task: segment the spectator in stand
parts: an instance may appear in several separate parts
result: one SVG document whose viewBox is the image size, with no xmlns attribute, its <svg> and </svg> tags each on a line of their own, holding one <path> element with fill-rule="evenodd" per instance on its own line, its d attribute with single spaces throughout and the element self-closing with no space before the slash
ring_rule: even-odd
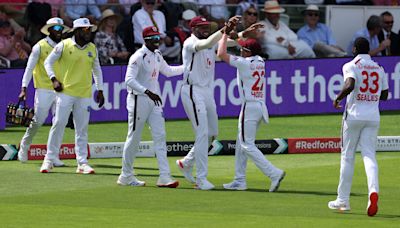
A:
<svg viewBox="0 0 400 228">
<path fill-rule="evenodd" d="M 240 15 L 240 16 L 245 14 L 246 10 L 248 10 L 249 7 L 252 7 L 256 9 L 257 12 L 258 6 L 257 0 L 243 0 L 241 1 L 240 1 L 236 9 L 236 15 Z"/>
<path fill-rule="evenodd" d="M 64 11 L 64 0 L 31 0 L 31 2 L 43 3 L 47 3 L 51 5 L 51 13 L 52 17 L 59 17 L 60 15 L 60 11 Z"/>
<path fill-rule="evenodd" d="M 24 17 L 26 21 L 25 29 L 26 33 L 26 40 L 29 44 L 33 46 L 34 45 L 45 36 L 41 33 L 41 29 L 51 17 L 52 9 L 50 3 L 32 2 L 28 4 L 26 8 Z"/>
<path fill-rule="evenodd" d="M 386 49 L 381 52 L 382 56 L 396 56 L 400 55 L 400 36 L 394 32 L 392 30 L 394 22 L 394 20 L 393 16 L 390 12 L 386 11 L 379 16 L 381 16 L 382 24 L 382 29 L 378 35 L 378 39 L 381 44 L 385 39 L 389 39 L 390 41 L 390 45 Z"/>
<path fill-rule="evenodd" d="M 131 11 L 131 6 L 135 4 L 141 2 L 138 0 L 119 0 L 120 5 L 122 6 L 124 11 L 124 15 L 130 15 Z"/>
<path fill-rule="evenodd" d="M 116 14 L 110 9 L 106 9 L 102 14 L 102 18 L 99 24 L 99 30 L 96 34 L 94 40 L 95 45 L 98 47 L 99 60 L 102 65 L 108 64 L 123 63 L 127 63 L 130 54 L 127 50 L 122 40 L 116 33 L 116 29 L 118 25 L 121 21 L 122 17 Z"/>
<path fill-rule="evenodd" d="M 179 58 L 181 51 L 181 46 L 178 37 L 174 36 L 170 33 L 166 31 L 166 22 L 164 14 L 160 11 L 156 9 L 156 4 L 159 2 L 155 0 L 141 0 L 142 8 L 138 10 L 133 14 L 132 19 L 133 26 L 135 47 L 140 48 L 144 42 L 142 35 L 143 29 L 150 26 L 154 26 L 157 27 L 161 34 L 161 44 L 159 48 L 165 60 L 168 62 L 172 60 L 176 62 Z"/>
<path fill-rule="evenodd" d="M 22 29 L 14 32 L 9 21 L 4 19 L 0 19 L 0 55 L 8 59 L 11 63 L 11 67 L 23 67 L 27 64 L 28 55 L 31 51 L 31 47 L 28 43 L 24 41 L 25 31 Z"/>
<path fill-rule="evenodd" d="M 371 15 L 368 20 L 365 28 L 359 30 L 354 34 L 352 39 L 348 46 L 347 51 L 348 54 L 352 53 L 352 49 L 354 45 L 354 41 L 359 37 L 363 37 L 367 39 L 369 42 L 370 46 L 370 50 L 369 54 L 372 56 L 382 56 L 381 52 L 391 45 L 390 39 L 386 39 L 384 40 L 380 43 L 378 38 L 378 34 L 379 34 L 382 28 L 382 24 L 381 19 L 380 17 L 376 15 Z"/>
<path fill-rule="evenodd" d="M 229 17 L 229 12 L 226 6 L 225 7 L 226 1 L 224 0 L 198 0 L 198 4 L 200 9 L 200 14 L 204 16 L 206 18 L 211 21 L 214 21 L 218 23 L 219 27 L 223 27 L 225 22 Z"/>
<path fill-rule="evenodd" d="M 70 20 L 75 20 L 79 18 L 84 17 L 88 18 L 92 23 L 94 23 L 101 19 L 102 14 L 99 8 L 96 4 L 96 0 L 65 0 L 66 10 L 66 16 L 68 16 Z"/>
<path fill-rule="evenodd" d="M 248 8 L 244 9 L 244 11 L 242 17 L 242 21 L 237 26 L 237 31 L 239 32 L 244 30 L 254 24 L 258 22 L 258 13 L 257 8 L 251 5 Z"/>
<path fill-rule="evenodd" d="M 260 22 L 264 25 L 264 34 L 260 41 L 264 53 L 268 54 L 270 59 L 279 59 L 302 58 L 315 58 L 315 54 L 308 44 L 301 40 L 299 40 L 297 36 L 287 25 L 280 21 L 280 13 L 283 13 L 285 10 L 278 5 L 280 4 L 276 1 L 266 1 L 264 5 L 264 9 L 261 11 L 264 11 L 266 19 Z"/>
<path fill-rule="evenodd" d="M 24 19 L 25 8 L 28 3 L 28 0 L 0 0 L 0 11 L 4 12 L 9 17 L 15 20 L 15 22 L 22 26 L 24 26 L 26 21 Z"/>
<path fill-rule="evenodd" d="M 305 11 L 303 12 L 306 24 L 302 27 L 301 27 L 297 33 L 299 39 L 304 40 L 313 50 L 318 57 L 342 57 L 346 56 L 346 52 L 336 44 L 336 40 L 334 39 L 333 34 L 330 28 L 324 24 L 319 22 L 320 11 L 318 5 L 308 5 Z"/>
<path fill-rule="evenodd" d="M 195 12 L 193 10 L 187 9 L 189 10 L 185 10 L 182 15 L 182 19 L 177 27 L 174 28 L 174 31 L 177 35 L 181 44 L 182 47 L 184 42 L 191 34 L 191 28 L 189 24 L 191 20 L 192 19 L 197 16 Z"/>
<path fill-rule="evenodd" d="M 395 6 L 400 6 L 400 0 L 373 0 L 374 5 L 380 5 Z"/>
</svg>

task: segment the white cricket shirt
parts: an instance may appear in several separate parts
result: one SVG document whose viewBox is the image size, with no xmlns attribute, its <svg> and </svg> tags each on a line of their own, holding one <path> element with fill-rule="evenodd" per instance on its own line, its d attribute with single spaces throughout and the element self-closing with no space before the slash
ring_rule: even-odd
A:
<svg viewBox="0 0 400 228">
<path fill-rule="evenodd" d="M 183 78 L 185 83 L 202 87 L 212 88 L 214 80 L 215 74 L 215 65 L 216 51 L 217 45 L 215 45 L 211 48 L 198 51 L 195 50 L 195 46 L 199 40 L 196 36 L 192 34 L 189 38 L 186 39 L 183 45 L 182 56 L 183 60 L 184 72 L 184 76 Z"/>
<path fill-rule="evenodd" d="M 158 78 L 160 72 L 167 77 L 181 75 L 183 72 L 183 66 L 169 66 L 163 58 L 162 54 L 159 50 L 151 51 L 144 45 L 139 49 L 130 57 L 125 78 L 126 83 L 128 92 L 137 95 L 143 94 L 147 89 L 156 94 L 161 95 L 159 83 Z"/>
<path fill-rule="evenodd" d="M 347 63 L 343 67 L 344 82 L 348 78 L 355 78 L 355 85 L 354 89 L 347 97 L 347 103 L 344 117 L 348 120 L 355 120 L 376 121 L 380 121 L 379 106 L 381 91 L 388 89 L 388 84 L 387 77 L 382 67 L 372 60 L 368 54 L 361 54 L 356 56 L 353 60 Z"/>
</svg>

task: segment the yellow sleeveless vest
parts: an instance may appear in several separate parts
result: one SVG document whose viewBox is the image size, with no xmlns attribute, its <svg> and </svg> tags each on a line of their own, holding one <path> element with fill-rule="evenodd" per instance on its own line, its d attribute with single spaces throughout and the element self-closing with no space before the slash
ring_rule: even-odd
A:
<svg viewBox="0 0 400 228">
<path fill-rule="evenodd" d="M 59 79 L 62 83 L 64 88 L 62 92 L 68 95 L 77 97 L 88 98 L 92 97 L 92 72 L 93 66 L 96 56 L 96 49 L 94 44 L 90 43 L 82 50 L 77 47 L 74 43 L 71 38 L 62 41 L 64 44 L 62 55 L 58 61 L 60 65 L 60 74 L 63 79 Z"/>
<path fill-rule="evenodd" d="M 45 60 L 53 49 L 53 47 L 47 42 L 46 37 L 38 42 L 38 44 L 40 48 L 40 52 L 39 59 L 33 71 L 33 77 L 34 87 L 37 88 L 44 89 L 53 90 L 53 88 L 52 83 L 45 70 L 44 66 L 44 62 Z M 57 61 L 54 65 L 54 68 L 56 75 L 59 75 L 59 64 Z"/>
</svg>

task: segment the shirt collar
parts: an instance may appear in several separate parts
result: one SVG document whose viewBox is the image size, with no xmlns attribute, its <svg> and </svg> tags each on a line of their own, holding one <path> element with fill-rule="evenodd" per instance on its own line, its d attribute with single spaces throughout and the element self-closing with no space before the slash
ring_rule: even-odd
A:
<svg viewBox="0 0 400 228">
<path fill-rule="evenodd" d="M 314 30 L 320 27 L 320 23 L 317 23 L 315 27 L 316 28 L 311 28 L 308 24 L 304 25 L 306 26 L 306 29 L 307 31 Z"/>
<path fill-rule="evenodd" d="M 74 45 L 78 47 L 80 49 L 85 49 L 90 42 L 84 45 L 85 46 L 80 46 L 80 45 L 76 43 L 75 38 L 75 37 L 74 35 L 71 39 Z"/>
<path fill-rule="evenodd" d="M 143 49 L 146 53 L 147 54 L 155 54 L 155 52 L 153 52 L 147 48 L 147 47 L 144 43 L 143 45 Z"/>
<path fill-rule="evenodd" d="M 360 59 L 371 60 L 371 56 L 368 54 L 359 54 L 355 57 L 358 59 Z"/>
<path fill-rule="evenodd" d="M 46 40 L 51 47 L 55 47 L 57 44 L 58 43 L 54 41 L 48 36 L 47 35 Z"/>
</svg>

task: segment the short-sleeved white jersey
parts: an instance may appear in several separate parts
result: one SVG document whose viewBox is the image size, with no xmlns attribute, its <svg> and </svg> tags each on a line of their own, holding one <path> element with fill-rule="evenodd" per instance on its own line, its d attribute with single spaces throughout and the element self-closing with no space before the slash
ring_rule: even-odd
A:
<svg viewBox="0 0 400 228">
<path fill-rule="evenodd" d="M 372 60 L 368 54 L 361 54 L 356 56 L 353 60 L 347 63 L 343 67 L 344 82 L 348 78 L 355 78 L 355 85 L 354 89 L 347 97 L 347 103 L 344 118 L 348 120 L 355 120 L 376 121 L 380 121 L 379 106 L 381 91 L 388 89 L 388 83 L 386 74 L 381 66 Z"/>
<path fill-rule="evenodd" d="M 192 34 L 189 38 L 186 39 L 183 45 L 182 55 L 183 61 L 184 70 L 184 74 L 183 78 L 185 83 L 192 85 L 196 85 L 202 87 L 207 87 L 211 88 L 214 82 L 215 74 L 215 65 L 216 51 L 217 45 L 215 45 L 211 48 L 198 51 L 195 50 L 195 45 L 199 40 L 196 36 Z"/>
<path fill-rule="evenodd" d="M 237 76 L 239 91 L 242 101 L 261 101 L 265 103 L 265 88 L 266 84 L 265 75 L 265 63 L 263 59 L 259 56 L 253 56 L 245 58 L 237 56 L 230 55 L 230 65 L 231 65 L 237 68 Z"/>
<path fill-rule="evenodd" d="M 147 89 L 156 94 L 161 95 L 159 86 L 158 77 L 160 72 L 166 76 L 174 76 L 179 75 L 183 73 L 183 66 L 169 66 L 163 58 L 162 54 L 159 50 L 151 51 L 144 45 L 139 49 L 130 57 L 125 78 L 126 83 L 128 92 L 138 95 L 143 94 Z"/>
</svg>

